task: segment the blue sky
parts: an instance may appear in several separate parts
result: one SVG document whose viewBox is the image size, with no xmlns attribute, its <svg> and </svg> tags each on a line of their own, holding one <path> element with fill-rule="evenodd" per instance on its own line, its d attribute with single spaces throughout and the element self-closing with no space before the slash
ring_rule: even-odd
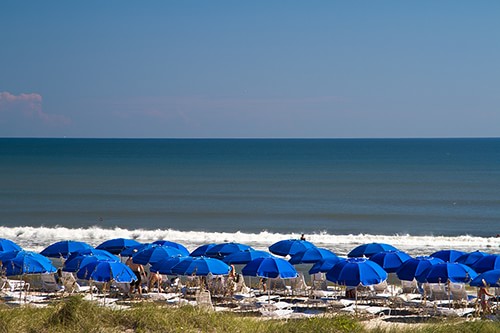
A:
<svg viewBox="0 0 500 333">
<path fill-rule="evenodd" d="M 0 137 L 151 137 L 155 138 L 298 137 L 302 138 L 389 137 L 500 137 L 500 1 L 150 1 L 2 1 L 0 6 Z"/>
</svg>

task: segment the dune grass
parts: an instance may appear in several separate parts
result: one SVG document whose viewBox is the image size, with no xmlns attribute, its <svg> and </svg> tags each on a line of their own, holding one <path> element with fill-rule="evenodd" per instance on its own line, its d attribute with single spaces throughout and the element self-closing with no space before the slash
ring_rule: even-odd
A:
<svg viewBox="0 0 500 333">
<path fill-rule="evenodd" d="M 128 310 L 112 310 L 83 300 L 77 296 L 73 296 L 44 308 L 34 308 L 30 307 L 14 308 L 0 307 L 0 333 L 7 332 L 229 332 L 233 333 L 244 332 L 357 332 L 406 332 L 410 333 L 443 332 L 500 332 L 500 324 L 486 321 L 462 322 L 449 322 L 437 324 L 421 325 L 414 327 L 384 330 L 381 326 L 369 330 L 361 323 L 350 317 L 345 316 L 327 317 L 317 317 L 308 319 L 284 320 L 263 320 L 253 317 L 248 317 L 232 313 L 221 313 L 211 312 L 198 308 L 189 306 L 178 308 L 161 306 L 151 303 L 140 304 Z"/>
</svg>

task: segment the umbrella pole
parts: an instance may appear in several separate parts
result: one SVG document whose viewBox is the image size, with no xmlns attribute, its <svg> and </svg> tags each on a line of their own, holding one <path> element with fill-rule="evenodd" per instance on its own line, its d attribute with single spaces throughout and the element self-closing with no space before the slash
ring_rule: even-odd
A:
<svg viewBox="0 0 500 333">
<path fill-rule="evenodd" d="M 358 297 L 357 286 L 355 288 L 355 309 L 356 315 L 358 315 L 358 311 L 357 304 Z"/>
<path fill-rule="evenodd" d="M 451 309 L 451 296 L 450 285 L 450 281 L 448 278 L 447 285 L 448 293 L 449 309 Z"/>
</svg>

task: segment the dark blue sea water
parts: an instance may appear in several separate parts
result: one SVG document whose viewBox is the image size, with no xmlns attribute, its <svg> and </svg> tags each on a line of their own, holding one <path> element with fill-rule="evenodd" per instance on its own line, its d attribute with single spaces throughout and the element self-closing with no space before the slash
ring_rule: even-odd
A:
<svg viewBox="0 0 500 333">
<path fill-rule="evenodd" d="M 493 236 L 500 232 L 500 139 L 400 139 L 250 140 L 48 139 L 0 139 L 0 237 L 15 235 L 22 242 L 38 238 L 40 244 L 67 229 L 74 239 L 80 231 L 98 239 L 124 230 L 137 237 L 152 232 L 193 241 L 196 236 L 199 242 L 219 237 L 232 240 L 247 237 L 250 241 L 258 242 L 271 235 L 292 235 L 304 232 L 326 242 L 350 235 L 352 243 L 361 234 L 373 237 L 405 235 L 415 242 L 428 235 L 435 240 L 440 236 L 460 238 L 487 239 L 488 246 L 499 247 Z"/>
</svg>

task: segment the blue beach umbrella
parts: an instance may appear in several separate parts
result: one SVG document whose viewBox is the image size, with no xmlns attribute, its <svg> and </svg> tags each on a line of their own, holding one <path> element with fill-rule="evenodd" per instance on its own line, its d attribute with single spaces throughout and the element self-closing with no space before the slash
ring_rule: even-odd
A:
<svg viewBox="0 0 500 333">
<path fill-rule="evenodd" d="M 500 256 L 498 255 L 487 255 L 480 259 L 472 265 L 472 268 L 478 273 L 482 273 L 487 271 L 496 269 L 500 269 Z"/>
<path fill-rule="evenodd" d="M 100 261 L 114 261 L 118 262 L 119 260 L 118 258 L 114 259 L 112 259 L 106 256 L 103 256 L 98 254 L 96 255 L 82 255 L 73 257 L 69 259 L 65 262 L 62 270 L 68 272 L 77 272 L 80 268 L 81 267 L 86 265 L 91 262 Z"/>
<path fill-rule="evenodd" d="M 342 260 L 346 260 L 345 259 L 337 257 L 329 258 L 316 262 L 309 271 L 309 274 L 315 274 L 320 272 L 325 273 L 332 269 L 335 264 Z"/>
<path fill-rule="evenodd" d="M 289 261 L 292 265 L 304 263 L 313 263 L 330 258 L 336 258 L 337 256 L 331 251 L 327 249 L 321 248 L 313 247 L 297 253 L 290 258 Z"/>
<path fill-rule="evenodd" d="M 121 253 L 124 250 L 130 247 L 139 245 L 142 244 L 133 239 L 120 238 L 117 238 L 113 239 L 107 240 L 102 243 L 95 248 L 97 249 L 104 250 L 116 255 Z"/>
<path fill-rule="evenodd" d="M 466 253 L 465 252 L 456 250 L 441 250 L 429 255 L 432 257 L 438 258 L 443 260 L 443 261 L 452 263 L 456 262 L 458 258 L 459 258 Z"/>
<path fill-rule="evenodd" d="M 469 282 L 477 276 L 477 274 L 474 270 L 467 266 L 459 263 L 444 262 L 432 266 L 421 275 L 417 277 L 417 281 L 421 282 L 436 283 L 444 283 L 448 281 L 455 283 L 465 283 Z"/>
<path fill-rule="evenodd" d="M 178 249 L 171 247 L 167 246 L 163 246 L 153 245 L 153 246 L 140 251 L 133 255 L 132 258 L 133 262 L 139 264 L 144 264 L 153 263 L 170 257 L 183 256 L 183 252 Z"/>
<path fill-rule="evenodd" d="M 484 286 L 483 280 L 485 282 L 487 286 L 493 287 L 497 288 L 500 287 L 500 269 L 494 269 L 496 270 L 492 270 L 484 272 L 480 274 L 470 282 L 470 285 L 473 286 L 479 287 Z"/>
<path fill-rule="evenodd" d="M 368 258 L 377 253 L 387 251 L 398 251 L 398 249 L 391 245 L 383 243 L 366 243 L 368 244 L 363 244 L 358 246 L 352 250 L 348 253 L 348 257 L 368 257 Z"/>
<path fill-rule="evenodd" d="M 470 267 L 480 259 L 485 256 L 489 255 L 489 254 L 484 252 L 478 251 L 473 251 L 475 252 L 466 253 L 459 257 L 456 261 L 457 262 L 463 264 L 464 264 Z"/>
<path fill-rule="evenodd" d="M 227 264 L 220 260 L 214 258 L 202 257 L 186 257 L 176 265 L 171 268 L 172 273 L 180 275 L 192 275 L 205 276 L 209 274 L 218 275 L 224 275 L 229 274 L 230 268 Z"/>
<path fill-rule="evenodd" d="M 158 240 L 152 243 L 161 246 L 169 246 L 177 249 L 181 251 L 185 256 L 189 255 L 189 252 L 185 246 L 179 243 L 174 242 L 166 240 Z"/>
<path fill-rule="evenodd" d="M 244 244 L 231 242 L 229 243 L 221 243 L 216 245 L 212 247 L 206 251 L 206 256 L 214 258 L 221 259 L 230 254 L 242 251 L 250 251 L 254 249 L 249 246 Z"/>
<path fill-rule="evenodd" d="M 97 281 L 98 282 L 104 282 L 115 281 L 121 283 L 130 283 L 133 281 L 137 280 L 135 273 L 126 265 L 120 262 L 108 261 L 95 261 L 87 264 L 79 269 L 77 273 L 77 277 L 81 279 Z"/>
<path fill-rule="evenodd" d="M 414 258 L 411 258 L 403 263 L 396 273 L 400 280 L 411 281 L 425 273 L 432 266 L 440 263 L 444 263 L 444 261 L 438 258 L 431 257 L 427 256 L 418 256 Z"/>
<path fill-rule="evenodd" d="M 190 256 L 195 257 L 207 256 L 206 253 L 208 250 L 217 245 L 218 244 L 212 243 L 208 244 L 205 244 L 200 246 L 190 253 Z"/>
<path fill-rule="evenodd" d="M 265 251 L 259 251 L 253 250 L 255 251 L 243 251 L 234 253 L 229 255 L 224 258 L 223 259 L 224 262 L 228 264 L 246 264 L 255 259 L 259 258 L 263 258 L 272 257 L 272 254 L 269 253 Z"/>
<path fill-rule="evenodd" d="M 19 252 L 22 252 L 22 250 L 12 250 L 14 251 L 10 251 L 0 252 L 0 261 L 5 261 L 5 260 L 14 258 Z"/>
<path fill-rule="evenodd" d="M 172 272 L 172 268 L 179 263 L 184 260 L 188 258 L 187 256 L 182 256 L 178 257 L 174 257 L 166 259 L 161 260 L 151 264 L 150 271 L 153 272 L 168 275 L 174 275 L 176 274 Z"/>
<path fill-rule="evenodd" d="M 76 257 L 83 256 L 91 256 L 96 255 L 107 258 L 111 260 L 119 261 L 120 259 L 116 256 L 105 250 L 103 250 L 91 248 L 92 249 L 85 249 L 76 251 L 71 253 L 66 260 L 68 261 Z"/>
<path fill-rule="evenodd" d="M 377 284 L 387 279 L 387 272 L 376 263 L 365 258 L 349 258 L 343 261 L 339 261 L 331 270 L 326 273 L 326 279 L 336 284 L 354 287 L 361 286 L 367 286 Z"/>
<path fill-rule="evenodd" d="M 269 249 L 270 252 L 276 255 L 285 256 L 289 255 L 292 256 L 300 252 L 307 250 L 316 246 L 310 242 L 304 240 L 292 239 L 288 239 L 286 240 L 282 240 L 275 243 L 270 246 Z"/>
<path fill-rule="evenodd" d="M 66 240 L 64 241 L 60 241 L 52 244 L 47 247 L 39 253 L 47 257 L 59 258 L 60 257 L 67 258 L 72 252 L 76 252 L 80 250 L 89 249 L 93 247 L 85 242 L 74 241 L 70 240 Z"/>
<path fill-rule="evenodd" d="M 120 255 L 123 257 L 130 257 L 142 250 L 153 247 L 153 244 L 148 243 L 146 244 L 142 244 L 131 246 L 127 248 L 120 252 Z"/>
<path fill-rule="evenodd" d="M 51 273 L 56 272 L 57 269 L 54 267 L 49 259 L 37 253 L 29 251 L 18 251 L 14 257 L 8 258 L 3 261 L 3 266 L 6 270 L 6 275 L 9 276 L 28 274 Z"/>
<path fill-rule="evenodd" d="M 22 250 L 22 248 L 14 242 L 8 239 L 2 238 L 0 238 L 0 252 L 20 251 Z"/>
<path fill-rule="evenodd" d="M 383 251 L 385 252 L 380 252 L 371 256 L 370 259 L 375 262 L 384 269 L 387 273 L 395 273 L 402 265 L 405 262 L 412 258 L 408 254 L 402 251 Z"/>
<path fill-rule="evenodd" d="M 267 258 L 258 258 L 251 261 L 242 269 L 242 274 L 246 276 L 257 276 L 267 278 L 280 278 L 284 279 L 289 278 L 293 278 L 297 277 L 297 271 L 289 262 L 284 259 L 275 257 L 269 257 Z"/>
</svg>

